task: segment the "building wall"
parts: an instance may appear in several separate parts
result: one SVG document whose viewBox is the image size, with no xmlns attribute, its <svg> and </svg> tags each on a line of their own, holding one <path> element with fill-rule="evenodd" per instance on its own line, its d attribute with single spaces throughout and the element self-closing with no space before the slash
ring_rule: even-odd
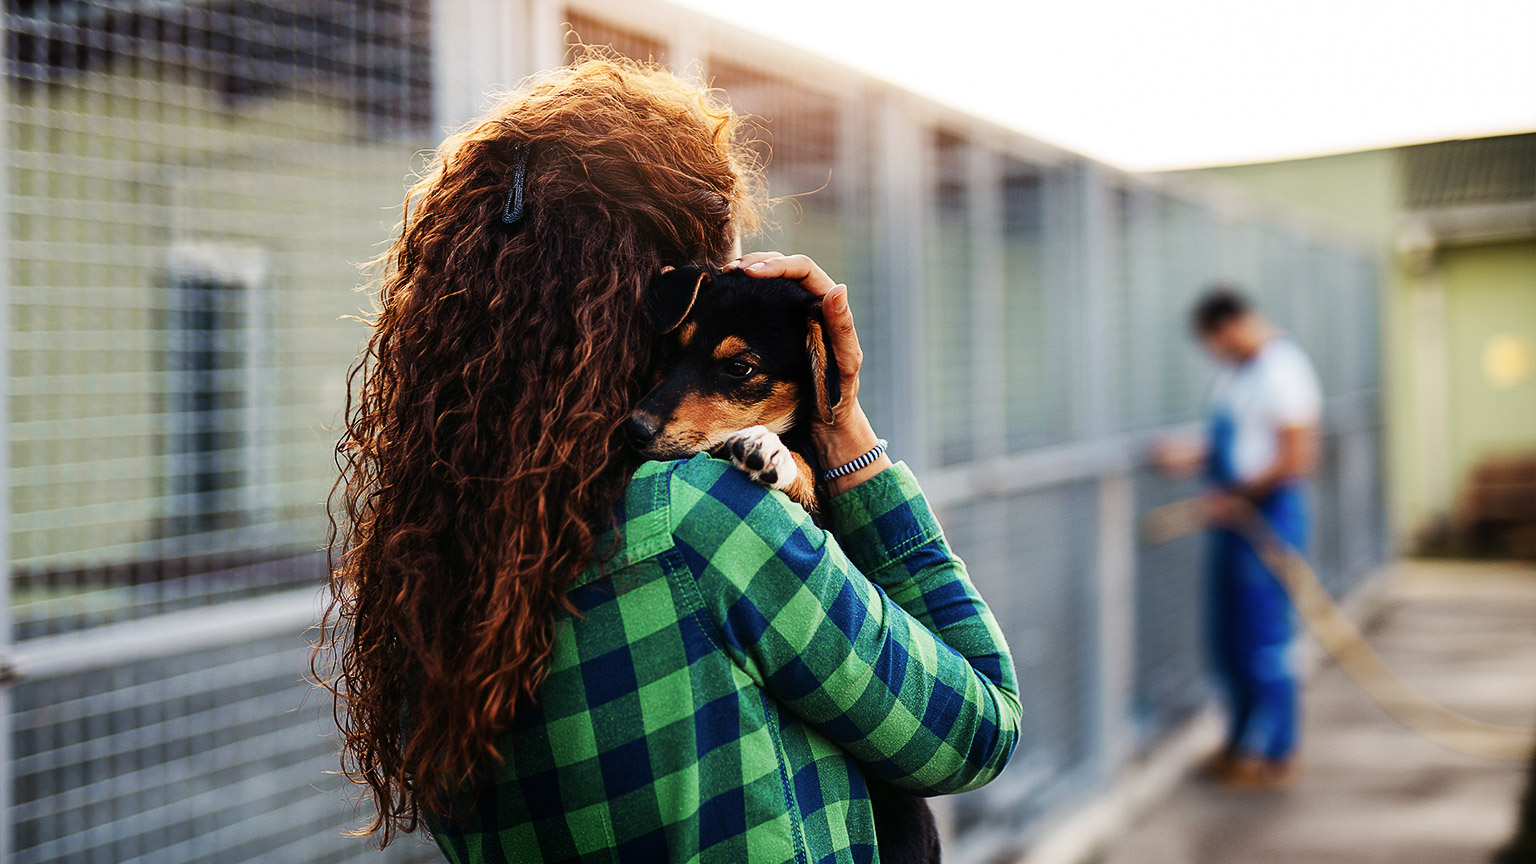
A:
<svg viewBox="0 0 1536 864">
<path fill-rule="evenodd" d="M 1536 451 L 1536 376 L 1532 369 L 1531 347 L 1536 346 L 1536 240 L 1452 247 L 1438 254 L 1447 302 L 1447 358 L 1449 365 L 1449 435 L 1453 489 L 1461 489 L 1471 469 L 1484 457 Z M 1498 356 L 1511 351 L 1525 355 L 1523 360 Z"/>
<path fill-rule="evenodd" d="M 1363 232 L 1382 244 L 1389 242 L 1396 223 L 1399 194 L 1399 167 L 1397 153 L 1392 150 L 1376 150 L 1280 162 L 1210 168 L 1198 172 L 1235 183 L 1268 199 L 1302 207 L 1355 232 Z"/>
</svg>

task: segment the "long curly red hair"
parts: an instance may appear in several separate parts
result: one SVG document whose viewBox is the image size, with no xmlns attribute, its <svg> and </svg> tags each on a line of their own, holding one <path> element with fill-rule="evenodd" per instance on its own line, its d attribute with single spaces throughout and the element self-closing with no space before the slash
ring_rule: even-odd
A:
<svg viewBox="0 0 1536 864">
<path fill-rule="evenodd" d="M 763 187 L 739 118 L 713 94 L 651 65 L 592 55 L 504 99 L 481 120 L 446 139 L 407 196 L 398 235 L 379 261 L 378 298 L 366 347 L 350 370 L 345 429 L 336 450 L 340 475 L 330 497 L 330 599 L 312 662 L 317 680 L 333 694 L 345 773 L 377 811 L 355 832 L 387 845 L 399 831 L 415 832 L 425 812 L 449 813 L 455 796 L 499 759 L 493 741 L 520 707 L 536 698 L 569 582 L 600 555 L 597 538 L 636 466 L 622 443 L 621 424 L 638 397 L 654 343 L 641 306 L 648 281 L 665 265 L 726 260 L 738 230 L 753 230 Z M 500 224 L 519 148 L 526 153 L 525 217 L 514 229 Z"/>
</svg>

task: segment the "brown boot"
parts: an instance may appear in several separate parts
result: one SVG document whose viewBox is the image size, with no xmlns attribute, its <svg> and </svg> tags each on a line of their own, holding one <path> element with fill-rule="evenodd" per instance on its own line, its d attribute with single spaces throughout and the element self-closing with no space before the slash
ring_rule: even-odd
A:
<svg viewBox="0 0 1536 864">
<path fill-rule="evenodd" d="M 1259 757 L 1243 755 L 1233 758 L 1230 770 L 1224 779 L 1223 785 L 1229 789 L 1238 790 L 1253 790 L 1263 788 L 1265 760 Z"/>
<path fill-rule="evenodd" d="M 1229 781 L 1237 765 L 1238 760 L 1231 749 L 1224 749 L 1212 755 L 1202 763 L 1198 771 L 1198 775 L 1207 782 L 1225 784 Z"/>
<path fill-rule="evenodd" d="M 1300 763 L 1298 758 L 1294 756 L 1278 759 L 1266 759 L 1264 765 L 1264 776 L 1267 788 L 1274 789 L 1285 789 L 1294 785 L 1300 773 Z"/>
<path fill-rule="evenodd" d="M 1224 785 L 1231 789 L 1245 791 L 1269 791 L 1286 789 L 1293 784 L 1299 772 L 1299 764 L 1295 757 L 1276 760 L 1251 756 L 1245 756 L 1234 760 L 1232 771 L 1228 775 Z"/>
</svg>

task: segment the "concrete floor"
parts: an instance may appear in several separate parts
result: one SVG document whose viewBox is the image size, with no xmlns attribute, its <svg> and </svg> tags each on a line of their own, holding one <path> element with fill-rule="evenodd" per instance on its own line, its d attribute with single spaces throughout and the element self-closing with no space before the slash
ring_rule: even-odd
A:
<svg viewBox="0 0 1536 864">
<path fill-rule="evenodd" d="M 1302 774 L 1296 785 L 1286 792 L 1230 793 L 1193 779 L 1185 781 L 1097 859 L 1102 864 L 1462 864 L 1487 861 L 1512 833 L 1528 766 L 1461 755 L 1438 746 L 1395 722 L 1330 662 L 1307 683 Z M 1394 577 L 1382 612 L 1368 636 L 1387 663 L 1426 696 L 1470 716 L 1501 725 L 1536 726 L 1536 565 L 1409 561 Z"/>
</svg>

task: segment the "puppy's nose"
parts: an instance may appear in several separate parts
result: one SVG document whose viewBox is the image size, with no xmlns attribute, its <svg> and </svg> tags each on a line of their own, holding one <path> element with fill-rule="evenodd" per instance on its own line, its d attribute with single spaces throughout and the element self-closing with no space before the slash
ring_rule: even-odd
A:
<svg viewBox="0 0 1536 864">
<path fill-rule="evenodd" d="M 629 416 L 624 425 L 625 431 L 634 443 L 643 445 L 653 441 L 660 429 L 660 422 L 653 416 L 639 412 L 634 412 Z"/>
</svg>

